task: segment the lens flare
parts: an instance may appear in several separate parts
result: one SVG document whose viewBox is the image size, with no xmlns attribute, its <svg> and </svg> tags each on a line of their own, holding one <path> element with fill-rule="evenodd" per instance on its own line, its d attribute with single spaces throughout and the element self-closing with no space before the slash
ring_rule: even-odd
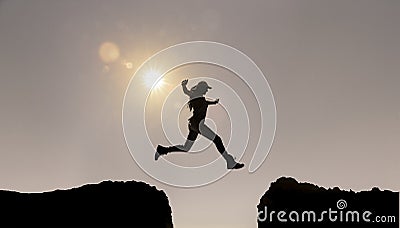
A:
<svg viewBox="0 0 400 228">
<path fill-rule="evenodd" d="M 105 63 L 110 63 L 114 62 L 118 59 L 120 55 L 120 51 L 118 46 L 114 43 L 110 42 L 105 42 L 101 44 L 98 51 L 100 59 Z"/>
<path fill-rule="evenodd" d="M 158 79 L 161 75 L 158 71 L 151 69 L 145 75 L 144 79 L 144 83 L 148 88 L 152 88 L 153 91 L 157 91 L 161 89 L 166 84 L 163 78 Z"/>
</svg>

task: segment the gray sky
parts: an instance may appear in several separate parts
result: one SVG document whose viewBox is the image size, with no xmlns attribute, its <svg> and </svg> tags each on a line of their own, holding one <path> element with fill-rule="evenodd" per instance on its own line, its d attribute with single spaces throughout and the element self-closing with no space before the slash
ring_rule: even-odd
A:
<svg viewBox="0 0 400 228">
<path fill-rule="evenodd" d="M 343 1 L 217 1 L 62 1 L 38 0 L 32 1 L 2 0 L 0 7 L 0 188 L 28 192 L 44 191 L 59 188 L 63 189 L 104 180 L 142 180 L 166 191 L 172 207 L 175 227 L 256 227 L 256 204 L 271 182 L 281 176 L 292 176 L 301 181 L 307 181 L 327 187 L 337 186 L 358 191 L 378 186 L 383 189 L 399 190 L 400 109 L 399 105 L 400 89 L 400 26 L 400 1 L 373 1 L 365 0 Z M 147 58 L 158 51 L 171 45 L 191 40 L 209 40 L 224 43 L 239 49 L 252 58 L 265 74 L 274 94 L 277 107 L 277 129 L 274 143 L 268 158 L 256 173 L 250 175 L 245 170 L 231 173 L 215 183 L 201 188 L 191 189 L 172 188 L 145 175 L 132 159 L 124 141 L 121 120 L 123 95 L 136 68 Z M 104 42 L 113 42 L 119 49 L 119 55 L 106 56 L 99 56 L 99 49 Z M 251 157 L 245 157 L 243 161 L 248 163 Z"/>
</svg>

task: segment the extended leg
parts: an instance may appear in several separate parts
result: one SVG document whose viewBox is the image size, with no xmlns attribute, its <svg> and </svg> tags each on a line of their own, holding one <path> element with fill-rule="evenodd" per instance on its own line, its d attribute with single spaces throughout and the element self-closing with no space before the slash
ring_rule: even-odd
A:
<svg viewBox="0 0 400 228">
<path fill-rule="evenodd" d="M 167 150 L 167 153 L 172 152 L 185 152 L 189 151 L 192 146 L 193 146 L 194 142 L 194 141 L 187 139 L 185 143 L 183 144 L 185 145 L 178 145 L 167 147 L 166 146 Z"/>
<path fill-rule="evenodd" d="M 157 160 L 161 155 L 165 155 L 171 152 L 186 152 L 190 150 L 190 149 L 193 145 L 195 140 L 196 140 L 198 133 L 197 133 L 193 131 L 189 131 L 189 134 L 185 143 L 183 144 L 185 145 L 178 145 L 166 147 L 159 145 L 157 147 L 156 154 L 155 152 L 154 159 Z"/>
<path fill-rule="evenodd" d="M 217 148 L 217 149 L 221 154 L 226 161 L 228 170 L 229 169 L 239 169 L 245 166 L 241 163 L 237 163 L 232 156 L 227 152 L 219 135 L 218 135 L 211 130 L 208 126 L 204 124 L 204 121 L 202 121 L 199 126 L 200 133 L 205 137 L 210 140 L 213 141 Z"/>
<path fill-rule="evenodd" d="M 187 139 L 184 145 L 178 145 L 166 147 L 159 145 L 157 146 L 157 150 L 155 154 L 155 160 L 158 160 L 159 156 L 169 154 L 167 153 L 176 152 L 188 152 L 194 143 L 194 141 L 190 140 Z"/>
</svg>

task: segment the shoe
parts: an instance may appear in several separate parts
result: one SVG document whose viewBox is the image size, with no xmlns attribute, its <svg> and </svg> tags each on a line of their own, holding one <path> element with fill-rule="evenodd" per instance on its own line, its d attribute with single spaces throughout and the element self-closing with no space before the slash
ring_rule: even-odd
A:
<svg viewBox="0 0 400 228">
<path fill-rule="evenodd" d="M 156 151 L 154 157 L 155 161 L 157 161 L 161 155 Z"/>
<path fill-rule="evenodd" d="M 160 145 L 158 145 L 156 149 L 156 151 L 154 157 L 154 158 L 156 162 L 163 153 L 164 155 L 163 151 L 164 152 L 166 148 Z"/>
<path fill-rule="evenodd" d="M 225 151 L 222 155 L 223 157 L 226 161 L 227 165 L 227 169 L 239 169 L 244 167 L 244 164 L 240 163 L 237 163 L 233 157 L 233 156 L 229 154 Z"/>
<path fill-rule="evenodd" d="M 155 157 L 154 155 L 155 160 L 158 160 L 159 157 L 163 155 L 165 155 L 171 152 L 178 151 L 183 152 L 184 150 L 175 146 L 163 147 L 165 146 L 158 145 L 156 150 Z"/>
<path fill-rule="evenodd" d="M 228 169 L 240 169 L 244 167 L 244 164 L 242 163 L 237 163 L 232 166 L 227 166 Z"/>
<path fill-rule="evenodd" d="M 160 155 L 164 155 L 168 153 L 169 152 L 167 147 L 161 146 L 163 145 L 158 145 L 157 147 L 157 151 Z"/>
<path fill-rule="evenodd" d="M 163 155 L 167 154 L 169 151 L 167 150 L 170 150 L 166 147 L 159 145 L 158 144 L 155 155 L 154 157 L 156 161 L 157 161 L 160 156 Z"/>
</svg>

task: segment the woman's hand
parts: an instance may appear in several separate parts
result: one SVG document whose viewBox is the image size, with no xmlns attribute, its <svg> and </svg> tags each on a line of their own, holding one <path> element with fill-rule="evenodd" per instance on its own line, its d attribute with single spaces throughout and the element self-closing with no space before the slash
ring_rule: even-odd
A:
<svg viewBox="0 0 400 228">
<path fill-rule="evenodd" d="M 218 104 L 220 99 L 219 98 L 214 101 L 216 105 L 217 104 Z"/>
<path fill-rule="evenodd" d="M 182 86 L 186 86 L 188 82 L 188 79 L 186 79 L 182 81 L 181 84 Z"/>
</svg>

